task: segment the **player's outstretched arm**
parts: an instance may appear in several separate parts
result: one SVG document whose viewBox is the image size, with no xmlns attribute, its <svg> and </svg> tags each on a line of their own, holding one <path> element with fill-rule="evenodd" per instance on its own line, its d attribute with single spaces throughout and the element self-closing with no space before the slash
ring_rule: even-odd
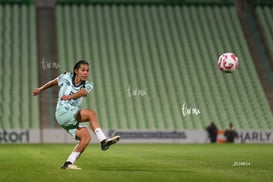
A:
<svg viewBox="0 0 273 182">
<path fill-rule="evenodd" d="M 58 85 L 58 83 L 57 79 L 52 80 L 50 81 L 38 88 L 35 88 L 32 93 L 33 96 L 39 95 L 41 92 L 53 86 Z"/>
</svg>

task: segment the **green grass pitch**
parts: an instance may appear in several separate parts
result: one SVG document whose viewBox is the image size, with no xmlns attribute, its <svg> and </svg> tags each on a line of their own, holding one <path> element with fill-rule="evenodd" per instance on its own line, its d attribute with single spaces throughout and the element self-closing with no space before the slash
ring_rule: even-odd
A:
<svg viewBox="0 0 273 182">
<path fill-rule="evenodd" d="M 60 167 L 70 153 L 73 147 L 73 144 L 28 144 L 24 145 L 14 144 L 0 144 L 0 181 L 10 181 L 14 182 L 25 181 L 44 181 L 48 182 L 61 181 L 82 181 L 117 182 L 127 181 L 134 182 L 149 182 L 198 181 L 272 181 L 273 177 L 273 144 L 119 144 L 112 146 L 108 151 L 102 152 L 98 144 L 90 144 L 85 152 L 77 162 L 78 167 L 82 167 L 82 170 L 61 170 Z"/>
</svg>

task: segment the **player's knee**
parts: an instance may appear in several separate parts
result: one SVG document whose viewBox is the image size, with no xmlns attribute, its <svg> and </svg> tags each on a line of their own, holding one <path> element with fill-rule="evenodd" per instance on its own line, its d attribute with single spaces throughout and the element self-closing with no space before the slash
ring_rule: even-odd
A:
<svg viewBox="0 0 273 182">
<path fill-rule="evenodd" d="M 92 117 L 96 117 L 96 112 L 93 110 L 89 110 L 89 115 Z"/>
</svg>

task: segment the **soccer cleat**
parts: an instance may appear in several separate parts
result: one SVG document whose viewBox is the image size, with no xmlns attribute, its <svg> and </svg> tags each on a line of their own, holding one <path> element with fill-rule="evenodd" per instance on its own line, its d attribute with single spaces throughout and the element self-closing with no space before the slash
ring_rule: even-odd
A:
<svg viewBox="0 0 273 182">
<path fill-rule="evenodd" d="M 69 164 L 67 169 L 76 170 L 80 170 L 82 169 L 73 164 L 70 165 Z"/>
<path fill-rule="evenodd" d="M 68 165 L 72 165 L 72 163 L 68 161 L 66 161 L 61 168 L 62 169 L 67 169 L 68 167 Z"/>
<path fill-rule="evenodd" d="M 75 165 L 68 161 L 66 161 L 61 168 L 62 169 L 70 169 L 75 170 L 79 170 L 82 168 L 79 168 Z"/>
<path fill-rule="evenodd" d="M 104 152 L 105 151 L 112 145 L 116 143 L 120 140 L 120 136 L 114 136 L 109 138 L 108 138 L 102 141 L 101 144 L 101 148 Z"/>
</svg>

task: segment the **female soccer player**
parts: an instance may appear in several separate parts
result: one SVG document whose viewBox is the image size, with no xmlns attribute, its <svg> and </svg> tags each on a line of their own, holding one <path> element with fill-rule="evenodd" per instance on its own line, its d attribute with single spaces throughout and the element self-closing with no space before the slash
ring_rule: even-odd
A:
<svg viewBox="0 0 273 182">
<path fill-rule="evenodd" d="M 101 144 L 101 149 L 104 151 L 108 149 L 112 145 L 119 141 L 120 136 L 114 136 L 107 139 L 100 126 L 100 125 L 95 111 L 88 109 L 82 108 L 82 103 L 83 97 L 87 96 L 89 92 L 93 89 L 93 83 L 87 81 L 88 76 L 89 72 L 89 66 L 88 62 L 84 60 L 80 60 L 74 65 L 73 73 L 67 72 L 48 82 L 42 86 L 34 89 L 32 95 L 34 96 L 38 95 L 43 91 L 53 86 L 58 85 L 60 88 L 58 96 L 58 100 L 55 115 L 58 123 L 72 136 L 77 140 L 79 140 L 79 142 L 75 147 L 61 168 L 64 169 L 81 169 L 74 165 L 76 161 L 84 151 L 90 142 L 91 138 L 88 128 L 80 124 L 84 122 L 89 122 L 91 128 L 96 135 Z"/>
</svg>

